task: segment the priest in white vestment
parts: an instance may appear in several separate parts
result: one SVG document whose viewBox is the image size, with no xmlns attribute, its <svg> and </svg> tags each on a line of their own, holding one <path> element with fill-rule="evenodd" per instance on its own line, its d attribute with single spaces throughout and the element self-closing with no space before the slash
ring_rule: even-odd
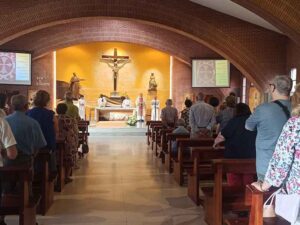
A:
<svg viewBox="0 0 300 225">
<path fill-rule="evenodd" d="M 160 116 L 159 112 L 160 104 L 159 99 L 158 101 L 156 95 L 153 100 L 151 102 L 151 120 L 154 121 L 158 121 Z"/>
<path fill-rule="evenodd" d="M 127 95 L 126 97 L 123 101 L 122 104 L 122 108 L 131 108 L 131 101 Z"/>
<path fill-rule="evenodd" d="M 78 101 L 79 105 L 79 115 L 82 120 L 85 120 L 85 100 L 83 95 L 80 95 L 80 97 Z"/>
<path fill-rule="evenodd" d="M 103 95 L 100 95 L 100 96 L 97 102 L 98 103 L 98 107 L 102 108 L 106 107 L 107 100 L 106 99 Z"/>
<path fill-rule="evenodd" d="M 146 106 L 145 102 L 143 98 L 143 94 L 141 92 L 140 95 L 137 97 L 136 102 L 136 107 L 137 117 L 137 121 L 142 122 L 146 121 L 145 120 Z"/>
</svg>

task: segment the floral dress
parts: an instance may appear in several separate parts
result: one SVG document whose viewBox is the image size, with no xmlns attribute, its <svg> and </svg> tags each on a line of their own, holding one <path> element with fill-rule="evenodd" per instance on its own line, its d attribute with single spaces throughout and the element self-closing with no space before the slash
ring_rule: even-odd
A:
<svg viewBox="0 0 300 225">
<path fill-rule="evenodd" d="M 59 132 L 59 136 L 64 138 L 66 143 L 65 147 L 64 158 L 64 164 L 68 167 L 73 167 L 75 163 L 75 159 L 74 155 L 78 154 L 77 153 L 78 147 L 78 129 L 76 120 L 66 115 L 58 115 Z"/>
<path fill-rule="evenodd" d="M 185 109 L 181 111 L 181 119 L 183 119 L 184 120 L 187 127 L 189 127 L 189 116 L 190 108 L 185 108 Z"/>
<path fill-rule="evenodd" d="M 300 194 L 300 116 L 290 118 L 284 126 L 281 134 L 279 138 L 276 146 L 275 151 L 270 161 L 269 166 L 267 172 L 265 176 L 265 181 L 272 185 L 272 186 L 279 187 L 283 186 L 286 190 L 287 194 Z"/>
</svg>

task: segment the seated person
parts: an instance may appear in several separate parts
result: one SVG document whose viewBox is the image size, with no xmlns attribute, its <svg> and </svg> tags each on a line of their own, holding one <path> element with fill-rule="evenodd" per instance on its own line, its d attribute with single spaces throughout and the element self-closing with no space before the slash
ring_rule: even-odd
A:
<svg viewBox="0 0 300 225">
<path fill-rule="evenodd" d="M 49 152 L 51 156 L 51 159 L 49 165 L 50 171 L 52 172 L 54 177 L 55 177 L 55 173 L 57 172 L 56 163 L 56 134 L 58 131 L 58 125 L 57 120 L 55 116 L 55 112 L 47 108 L 49 105 L 50 101 L 50 97 L 49 93 L 43 90 L 39 90 L 34 97 L 33 102 L 33 108 L 26 112 L 26 116 L 27 115 L 32 118 L 38 122 L 42 130 L 42 131 L 47 143 L 46 149 L 50 151 Z"/>
<path fill-rule="evenodd" d="M 225 127 L 221 132 L 222 135 L 225 139 L 225 153 L 224 157 L 231 159 L 248 159 L 255 158 L 256 154 L 255 144 L 256 136 L 256 132 L 252 131 L 245 130 L 245 123 L 251 114 L 250 109 L 248 105 L 243 103 L 236 104 L 236 113 L 235 117 L 230 120 Z M 230 173 L 231 174 L 227 174 L 227 181 L 229 185 L 234 186 L 240 186 L 252 183 L 254 181 L 254 177 L 251 175 L 242 175 Z"/>
<path fill-rule="evenodd" d="M 78 131 L 74 119 L 66 115 L 67 109 L 67 105 L 63 103 L 59 103 L 61 104 L 58 104 L 56 110 L 58 115 L 57 116 L 58 120 L 59 128 L 58 136 L 64 139 L 66 144 L 65 145 L 64 153 L 63 155 L 64 159 L 64 163 L 66 170 L 65 175 L 66 173 L 65 183 L 69 183 L 73 180 L 69 177 L 71 176 L 72 169 L 75 165 L 75 161 L 78 148 Z"/>
<path fill-rule="evenodd" d="M 185 121 L 183 119 L 179 119 L 177 122 L 177 128 L 171 133 L 178 134 L 189 134 L 189 132 L 186 128 L 185 125 L 186 127 Z M 173 157 L 177 157 L 178 149 L 177 150 L 177 145 L 176 141 L 172 141 L 172 155 Z"/>
<path fill-rule="evenodd" d="M 162 109 L 161 113 L 161 117 L 162 123 L 164 127 L 171 128 L 175 127 L 176 124 L 178 119 L 178 112 L 176 108 L 172 107 L 172 103 L 173 104 L 171 99 L 168 99 L 166 102 L 166 107 Z"/>
<path fill-rule="evenodd" d="M 127 95 L 126 97 L 123 101 L 122 104 L 122 108 L 130 108 L 131 106 L 131 101 Z"/>
<path fill-rule="evenodd" d="M 103 97 L 105 96 L 101 94 L 97 102 L 98 103 L 98 107 L 103 108 L 101 107 L 106 107 L 107 101 L 105 97 Z"/>
</svg>

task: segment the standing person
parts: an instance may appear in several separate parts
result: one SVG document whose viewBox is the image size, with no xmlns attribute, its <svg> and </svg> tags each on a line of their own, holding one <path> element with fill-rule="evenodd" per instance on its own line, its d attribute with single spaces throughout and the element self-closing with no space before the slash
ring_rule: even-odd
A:
<svg viewBox="0 0 300 225">
<path fill-rule="evenodd" d="M 0 93 L 0 117 L 2 117 L 2 118 L 6 116 L 7 115 L 6 113 L 5 106 L 6 108 L 7 98 L 6 94 Z"/>
<path fill-rule="evenodd" d="M 158 99 L 157 101 L 157 96 L 155 96 L 153 100 L 151 102 L 151 120 L 154 121 L 158 121 L 159 119 L 159 113 L 160 103 Z"/>
<path fill-rule="evenodd" d="M 167 99 L 166 103 L 166 107 L 162 109 L 161 114 L 161 118 L 163 126 L 170 128 L 176 127 L 174 126 L 176 125 L 178 118 L 178 112 L 176 108 L 171 106 L 173 105 L 173 103 L 171 99 Z"/>
<path fill-rule="evenodd" d="M 226 104 L 226 108 L 224 110 L 220 111 L 218 115 L 216 117 L 216 121 L 219 125 L 220 123 L 220 128 L 218 129 L 222 130 L 227 124 L 230 119 L 234 117 L 235 113 L 235 109 L 236 101 L 235 97 L 231 96 L 227 96 L 225 100 Z"/>
<path fill-rule="evenodd" d="M 245 123 L 251 114 L 250 109 L 248 105 L 243 103 L 236 104 L 236 115 L 230 120 L 229 120 L 227 124 L 221 131 L 222 136 L 225 138 L 225 151 L 224 158 L 235 159 L 248 159 L 255 158 L 255 147 L 256 131 L 249 131 L 245 129 Z M 230 186 L 244 186 L 253 182 L 254 180 L 253 175 L 243 175 L 236 173 L 228 173 L 227 176 L 227 181 Z"/>
<path fill-rule="evenodd" d="M 28 103 L 26 97 L 22 95 L 16 95 L 11 97 L 11 105 L 14 112 L 10 115 L 6 117 L 6 119 L 10 126 L 17 143 L 17 147 L 18 155 L 16 159 L 11 161 L 9 160 L 3 162 L 7 165 L 14 164 L 12 165 L 21 164 L 31 164 L 33 155 L 35 154 L 38 149 L 45 147 L 47 143 L 45 139 L 40 126 L 38 122 L 25 114 L 28 109 Z"/>
<path fill-rule="evenodd" d="M 197 97 L 197 102 L 191 107 L 189 117 L 189 121 L 191 129 L 191 137 L 194 138 L 205 136 L 209 136 L 211 135 L 211 131 L 215 123 L 215 117 L 214 108 L 210 105 L 204 102 L 204 94 L 200 92 Z"/>
<path fill-rule="evenodd" d="M 67 105 L 68 109 L 66 113 L 66 115 L 67 115 L 77 120 L 79 120 L 80 116 L 79 115 L 79 111 L 78 107 L 73 104 L 73 100 L 72 93 L 69 91 L 68 90 L 65 94 L 65 104 Z"/>
<path fill-rule="evenodd" d="M 56 110 L 58 115 L 57 116 L 58 120 L 59 128 L 58 136 L 64 139 L 65 141 L 65 149 L 63 159 L 64 157 L 64 165 L 66 168 L 66 170 L 65 175 L 66 173 L 65 183 L 69 183 L 73 180 L 69 177 L 71 176 L 72 169 L 75 165 L 75 163 L 78 145 L 78 134 L 76 126 L 74 119 L 66 115 L 67 109 L 67 105 L 63 103 L 59 103 L 61 104 L 58 104 Z"/>
<path fill-rule="evenodd" d="M 258 181 L 252 184 L 258 189 L 263 192 L 268 191 L 271 186 L 278 187 L 283 187 L 281 190 L 282 193 L 291 195 L 293 194 L 297 194 L 299 199 L 300 191 L 299 175 L 300 167 L 300 101 L 300 83 L 296 87 L 294 95 L 292 97 L 292 116 L 287 122 L 284 126 L 276 145 L 274 153 L 269 163 L 267 171 L 264 178 L 263 182 Z M 298 218 L 295 224 L 300 225 L 300 210 L 299 208 Z M 288 208 L 288 201 L 286 205 Z"/>
<path fill-rule="evenodd" d="M 78 102 L 79 102 L 79 114 L 81 119 L 84 120 L 85 120 L 85 100 L 83 95 L 80 95 L 80 98 Z"/>
<path fill-rule="evenodd" d="M 184 103 L 185 105 L 185 110 L 184 108 L 181 112 L 181 119 L 183 119 L 185 123 L 185 125 L 189 127 L 189 119 L 190 109 L 193 104 L 191 100 L 187 98 Z"/>
<path fill-rule="evenodd" d="M 291 105 L 289 99 L 290 92 L 292 87 L 292 80 L 287 76 L 276 76 L 270 85 L 269 90 L 272 96 L 273 101 L 270 103 L 266 103 L 259 106 L 256 109 L 246 122 L 246 129 L 253 131 L 257 130 L 256 145 L 256 166 L 258 178 L 259 180 L 263 181 L 268 167 L 269 162 L 274 152 L 275 146 L 284 125 L 290 116 L 290 111 Z"/>
<path fill-rule="evenodd" d="M 137 121 L 140 122 L 144 122 L 145 118 L 145 110 L 146 106 L 143 98 L 143 94 L 141 92 L 136 100 L 136 105 L 137 117 Z"/>
<path fill-rule="evenodd" d="M 57 119 L 55 116 L 55 112 L 46 108 L 49 106 L 50 101 L 50 97 L 49 93 L 43 90 L 39 90 L 36 94 L 33 99 L 33 103 L 34 107 L 28 111 L 27 112 L 26 114 L 38 122 L 40 126 L 47 143 L 46 147 L 51 155 L 51 159 L 49 167 L 50 167 L 51 172 L 55 174 L 57 172 L 56 161 L 56 135 L 58 132 L 58 124 Z"/>
</svg>

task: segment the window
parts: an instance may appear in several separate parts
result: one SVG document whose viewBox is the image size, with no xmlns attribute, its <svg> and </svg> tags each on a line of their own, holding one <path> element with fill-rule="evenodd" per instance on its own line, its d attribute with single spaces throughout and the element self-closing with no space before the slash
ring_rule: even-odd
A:
<svg viewBox="0 0 300 225">
<path fill-rule="evenodd" d="M 245 103 L 246 103 L 246 96 L 247 82 L 246 78 L 244 76 L 243 80 L 242 93 L 242 101 L 240 102 Z"/>
<path fill-rule="evenodd" d="M 291 92 L 291 96 L 292 95 L 294 94 L 297 81 L 297 70 L 296 68 L 292 68 L 290 72 L 290 76 L 292 80 L 293 84 Z"/>
</svg>

